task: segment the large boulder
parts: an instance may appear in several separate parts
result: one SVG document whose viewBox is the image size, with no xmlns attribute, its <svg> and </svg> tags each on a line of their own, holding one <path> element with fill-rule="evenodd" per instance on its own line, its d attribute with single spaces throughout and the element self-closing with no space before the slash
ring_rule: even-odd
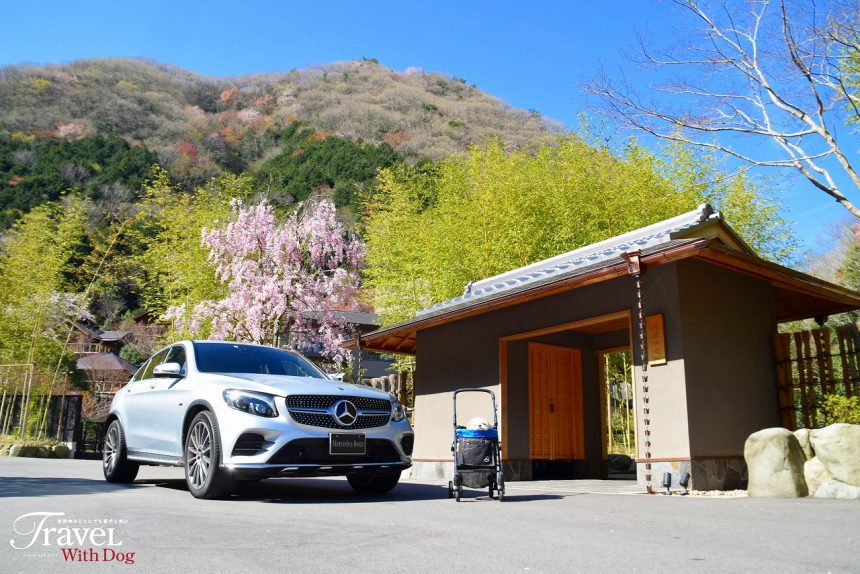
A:
<svg viewBox="0 0 860 574">
<path fill-rule="evenodd" d="M 850 485 L 834 480 L 829 480 L 818 487 L 814 493 L 814 497 L 819 498 L 827 498 L 851 500 L 860 500 L 860 487 Z"/>
<path fill-rule="evenodd" d="M 810 431 L 809 435 L 811 444 L 816 456 L 835 480 L 853 486 L 860 487 L 860 425 L 837 423 L 824 428 Z"/>
<path fill-rule="evenodd" d="M 747 464 L 749 480 L 747 495 L 761 497 L 806 497 L 809 493 L 803 470 L 805 457 L 797 437 L 790 431 L 784 428 L 768 428 L 752 434 L 747 439 L 744 448 L 744 457 Z"/>
<path fill-rule="evenodd" d="M 34 445 L 23 445 L 18 456 L 23 457 L 35 457 L 38 451 L 38 447 Z"/>
<path fill-rule="evenodd" d="M 802 428 L 793 432 L 797 438 L 807 460 L 811 459 L 815 456 L 810 442 L 809 435 L 810 432 L 809 429 Z"/>
<path fill-rule="evenodd" d="M 70 451 L 69 447 L 60 443 L 59 445 L 55 445 L 52 449 L 51 455 L 53 458 L 64 459 L 69 457 Z"/>
<path fill-rule="evenodd" d="M 18 457 L 22 456 L 22 452 L 24 448 L 24 445 L 18 444 L 13 444 L 10 448 L 8 456 L 13 457 Z"/>
<path fill-rule="evenodd" d="M 815 493 L 821 485 L 833 479 L 833 477 L 818 457 L 814 457 L 804 462 L 804 476 L 810 493 Z"/>
</svg>

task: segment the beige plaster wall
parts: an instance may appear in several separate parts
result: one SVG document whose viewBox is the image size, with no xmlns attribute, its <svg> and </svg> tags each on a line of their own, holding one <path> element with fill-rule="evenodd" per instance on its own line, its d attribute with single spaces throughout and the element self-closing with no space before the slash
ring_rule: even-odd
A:
<svg viewBox="0 0 860 574">
<path fill-rule="evenodd" d="M 643 277 L 644 315 L 663 314 L 667 364 L 651 366 L 647 369 L 649 382 L 651 457 L 655 459 L 667 459 L 687 458 L 690 454 L 690 445 L 688 437 L 686 389 L 685 384 L 684 335 L 678 302 L 678 276 L 676 263 L 647 269 Z M 633 350 L 636 397 L 638 459 L 645 458 L 645 430 L 642 394 L 642 373 L 637 319 L 634 314 Z"/>
<path fill-rule="evenodd" d="M 685 359 L 691 454 L 695 457 L 742 457 L 744 441 L 753 432 L 779 424 L 772 337 L 777 328 L 774 294 L 769 282 L 693 259 L 677 264 L 683 316 L 683 330 L 686 336 Z"/>
</svg>

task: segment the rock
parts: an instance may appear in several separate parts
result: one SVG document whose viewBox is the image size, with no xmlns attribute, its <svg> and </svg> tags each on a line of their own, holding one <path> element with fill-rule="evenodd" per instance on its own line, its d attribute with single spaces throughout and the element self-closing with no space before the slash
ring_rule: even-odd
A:
<svg viewBox="0 0 860 574">
<path fill-rule="evenodd" d="M 828 481 L 833 480 L 833 476 L 829 473 L 824 465 L 818 457 L 814 457 L 804 462 L 804 476 L 810 493 L 814 493 L 823 484 Z"/>
<path fill-rule="evenodd" d="M 823 464 L 833 479 L 851 486 L 860 487 L 860 425 L 837 423 L 824 428 L 810 431 L 810 442 L 816 456 Z"/>
<path fill-rule="evenodd" d="M 51 453 L 51 449 L 46 446 L 37 446 L 35 451 L 34 456 L 38 458 L 49 458 Z"/>
<path fill-rule="evenodd" d="M 18 457 L 22 456 L 21 452 L 24 448 L 24 446 L 19 444 L 13 444 L 10 448 L 9 452 L 9 456 L 12 457 Z"/>
<path fill-rule="evenodd" d="M 630 472 L 630 468 L 635 464 L 632 458 L 624 454 L 610 454 L 608 457 L 608 468 L 618 473 L 626 473 Z"/>
<path fill-rule="evenodd" d="M 809 435 L 810 430 L 805 428 L 794 431 L 795 436 L 796 436 L 805 455 L 807 460 L 812 459 L 815 455 L 810 442 Z"/>
<path fill-rule="evenodd" d="M 53 447 L 52 451 L 52 455 L 54 458 L 63 459 L 68 458 L 70 453 L 70 449 L 66 445 L 60 444 Z"/>
<path fill-rule="evenodd" d="M 797 437 L 789 430 L 782 428 L 769 428 L 754 433 L 747 438 L 744 448 L 744 457 L 747 464 L 749 477 L 748 496 L 769 497 L 805 497 L 809 494 L 804 475 L 803 465 L 805 457 Z"/>
<path fill-rule="evenodd" d="M 814 493 L 814 498 L 827 498 L 851 500 L 860 500 L 860 487 L 850 485 L 834 480 L 830 480 L 823 483 Z"/>
<path fill-rule="evenodd" d="M 19 456 L 24 457 L 34 457 L 37 455 L 38 447 L 30 445 L 23 445 Z"/>
</svg>

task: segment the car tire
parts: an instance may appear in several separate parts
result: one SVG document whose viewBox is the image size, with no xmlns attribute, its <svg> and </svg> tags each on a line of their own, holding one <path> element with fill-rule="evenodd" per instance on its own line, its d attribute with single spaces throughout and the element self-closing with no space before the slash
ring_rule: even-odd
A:
<svg viewBox="0 0 860 574">
<path fill-rule="evenodd" d="M 226 469 L 221 466 L 221 444 L 220 435 L 215 417 L 208 411 L 201 411 L 194 418 L 189 426 L 184 448 L 185 472 L 186 482 L 191 493 L 195 498 L 208 499 L 216 499 L 225 497 L 233 492 L 236 482 Z"/>
<path fill-rule="evenodd" d="M 115 419 L 111 422 L 105 435 L 103 450 L 103 471 L 106 481 L 113 483 L 132 483 L 139 471 L 140 464 L 127 459 L 127 450 L 123 428 L 119 420 Z"/>
<path fill-rule="evenodd" d="M 357 492 L 361 494 L 383 494 L 392 490 L 399 482 L 401 471 L 397 470 L 392 472 L 385 473 L 363 474 L 359 473 L 347 475 L 347 479 L 351 487 Z"/>
</svg>

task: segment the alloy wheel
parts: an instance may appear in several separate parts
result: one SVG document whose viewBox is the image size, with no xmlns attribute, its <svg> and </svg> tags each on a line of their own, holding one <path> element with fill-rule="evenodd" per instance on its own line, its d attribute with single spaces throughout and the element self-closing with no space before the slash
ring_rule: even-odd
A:
<svg viewBox="0 0 860 574">
<path fill-rule="evenodd" d="M 186 457 L 188 468 L 188 475 L 192 486 L 197 489 L 202 488 L 206 481 L 209 475 L 211 466 L 211 449 L 212 443 L 211 436 L 211 432 L 208 425 L 203 421 L 198 421 L 191 430 L 187 447 Z"/>
<path fill-rule="evenodd" d="M 109 472 L 113 471 L 117 461 L 119 446 L 119 431 L 117 425 L 111 425 L 108 430 L 103 449 L 103 462 L 105 469 Z"/>
</svg>

